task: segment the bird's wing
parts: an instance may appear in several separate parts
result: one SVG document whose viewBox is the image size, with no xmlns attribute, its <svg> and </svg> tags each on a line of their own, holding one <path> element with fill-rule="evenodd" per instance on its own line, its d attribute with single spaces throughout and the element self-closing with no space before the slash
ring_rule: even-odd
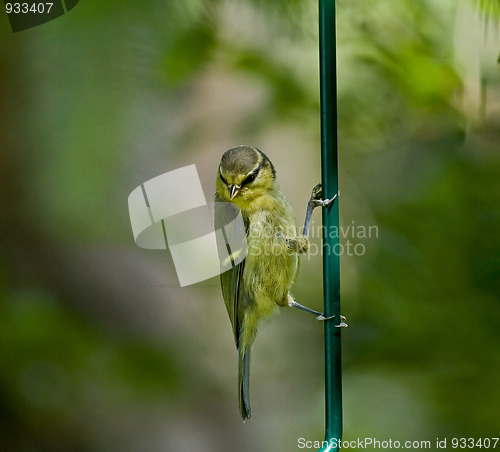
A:
<svg viewBox="0 0 500 452">
<path fill-rule="evenodd" d="M 220 275 L 221 285 L 226 308 L 230 319 L 236 344 L 238 345 L 241 330 L 242 316 L 237 314 L 241 312 L 240 305 L 240 301 L 242 300 L 244 292 L 243 274 L 245 261 L 243 261 L 232 269 L 225 272 Z"/>
<path fill-rule="evenodd" d="M 233 242 L 235 237 L 245 237 L 248 230 L 248 223 L 246 220 L 243 224 L 233 221 L 239 213 L 239 209 L 231 203 L 222 203 L 216 198 L 214 223 L 216 231 L 223 231 L 222 235 L 217 234 L 218 240 L 219 255 L 221 259 L 229 254 L 232 260 L 230 268 L 226 271 L 221 272 L 220 278 L 222 293 L 225 304 L 231 323 L 236 344 L 238 345 L 239 338 L 244 309 L 242 305 L 247 301 L 247 295 L 244 286 L 243 277 L 243 273 L 245 266 L 245 259 L 241 259 L 241 253 L 245 251 L 244 244 L 241 244 L 241 248 L 232 249 L 228 244 Z M 223 236 L 225 243 L 220 243 Z"/>
</svg>

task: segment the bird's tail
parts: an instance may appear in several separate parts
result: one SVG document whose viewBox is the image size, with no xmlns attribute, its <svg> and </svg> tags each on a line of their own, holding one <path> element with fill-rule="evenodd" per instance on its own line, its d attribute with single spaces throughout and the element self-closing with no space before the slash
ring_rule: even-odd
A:
<svg viewBox="0 0 500 452">
<path fill-rule="evenodd" d="M 251 418 L 251 412 L 249 396 L 249 382 L 250 360 L 250 348 L 245 347 L 238 350 L 239 359 L 238 366 L 239 399 L 239 405 L 241 416 L 244 421 L 247 419 Z"/>
</svg>

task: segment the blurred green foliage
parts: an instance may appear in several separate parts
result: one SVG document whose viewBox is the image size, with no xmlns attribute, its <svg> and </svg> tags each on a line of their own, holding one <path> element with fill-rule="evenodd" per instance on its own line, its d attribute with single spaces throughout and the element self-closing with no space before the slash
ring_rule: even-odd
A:
<svg viewBox="0 0 500 452">
<path fill-rule="evenodd" d="M 487 15 L 490 16 L 496 16 L 500 15 L 500 2 L 497 0 L 475 0 L 476 5 Z"/>
<path fill-rule="evenodd" d="M 319 124 L 316 3 L 303 0 L 191 0 L 148 3 L 86 0 L 60 19 L 23 33 L 11 34 L 5 14 L 0 19 L 0 200 L 2 206 L 0 248 L 0 442 L 3 450 L 159 450 L 295 450 L 298 438 L 323 438 L 322 331 L 314 321 L 287 311 L 264 327 L 255 348 L 252 379 L 255 419 L 242 426 L 237 413 L 235 351 L 216 280 L 180 290 L 169 256 L 135 248 L 130 230 L 126 199 L 132 189 L 155 175 L 195 162 L 209 197 L 218 160 L 225 149 L 244 142 L 262 147 L 276 165 L 280 182 L 294 204 L 300 222 L 308 193 L 319 177 Z M 500 43 L 490 41 L 500 8 L 498 1 L 337 1 L 341 220 L 344 225 L 377 225 L 378 237 L 353 239 L 367 246 L 364 256 L 342 256 L 342 309 L 351 327 L 343 333 L 345 438 L 418 439 L 498 436 L 500 349 L 500 77 L 496 60 Z M 294 295 L 308 305 L 320 308 L 320 256 L 304 259 Z M 471 49 L 458 39 L 463 33 L 477 33 L 479 45 Z M 471 22 L 468 31 L 458 27 L 462 17 Z M 489 16 L 489 27 L 481 26 L 481 14 Z"/>
</svg>

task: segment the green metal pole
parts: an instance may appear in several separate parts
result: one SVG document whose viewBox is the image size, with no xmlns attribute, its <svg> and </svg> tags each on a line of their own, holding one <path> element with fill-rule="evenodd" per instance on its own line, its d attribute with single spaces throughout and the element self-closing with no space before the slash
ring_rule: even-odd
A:
<svg viewBox="0 0 500 452">
<path fill-rule="evenodd" d="M 339 198 L 333 203 L 323 209 L 323 266 L 324 308 L 325 316 L 337 316 L 333 321 L 324 321 L 325 335 L 325 393 L 326 415 L 325 445 L 320 451 L 336 452 L 342 437 L 342 396 L 341 373 L 341 328 L 336 327 L 340 321 L 340 299 L 339 212 Z M 335 6 L 335 0 L 319 0 L 320 82 L 321 114 L 321 145 L 323 198 L 331 198 L 338 192 L 337 123 L 336 47 Z"/>
</svg>

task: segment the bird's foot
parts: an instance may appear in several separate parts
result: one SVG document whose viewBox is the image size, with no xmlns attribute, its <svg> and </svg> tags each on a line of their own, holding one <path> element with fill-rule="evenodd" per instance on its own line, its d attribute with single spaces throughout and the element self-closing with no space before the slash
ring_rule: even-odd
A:
<svg viewBox="0 0 500 452">
<path fill-rule="evenodd" d="M 288 293 L 288 299 L 287 301 L 289 306 L 315 315 L 318 321 L 326 321 L 332 319 L 336 317 L 336 315 L 325 317 L 324 314 L 302 305 L 295 301 L 292 296 Z M 349 326 L 345 322 L 346 318 L 342 315 L 339 316 L 341 322 L 337 325 L 335 327 L 343 328 Z"/>
<path fill-rule="evenodd" d="M 346 317 L 342 315 L 339 316 L 341 321 L 338 325 L 335 325 L 335 327 L 340 328 L 344 328 L 349 326 L 347 325 L 349 324 L 345 323 Z M 316 319 L 319 321 L 324 321 L 332 319 L 336 317 L 336 315 L 325 317 L 324 314 L 320 314 Z"/>
<path fill-rule="evenodd" d="M 327 199 L 322 199 L 322 195 L 323 191 L 322 186 L 320 183 L 313 188 L 309 202 L 312 207 L 314 208 L 319 206 L 324 207 L 330 204 L 331 203 L 338 197 L 339 193 L 335 194 L 333 198 Z"/>
</svg>

